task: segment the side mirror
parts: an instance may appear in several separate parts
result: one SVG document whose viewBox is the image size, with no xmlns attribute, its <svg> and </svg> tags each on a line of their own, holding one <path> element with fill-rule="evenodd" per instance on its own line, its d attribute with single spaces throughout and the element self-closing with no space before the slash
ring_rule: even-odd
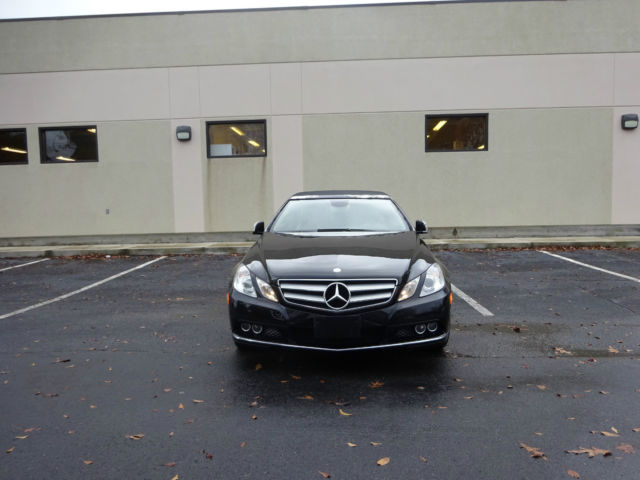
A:
<svg viewBox="0 0 640 480">
<path fill-rule="evenodd" d="M 423 220 L 416 220 L 415 225 L 415 229 L 416 233 L 420 234 L 424 234 L 428 233 L 428 228 L 426 224 Z"/>
<path fill-rule="evenodd" d="M 253 234 L 260 235 L 264 233 L 264 222 L 262 221 L 258 221 L 260 222 L 256 222 L 253 227 Z"/>
</svg>

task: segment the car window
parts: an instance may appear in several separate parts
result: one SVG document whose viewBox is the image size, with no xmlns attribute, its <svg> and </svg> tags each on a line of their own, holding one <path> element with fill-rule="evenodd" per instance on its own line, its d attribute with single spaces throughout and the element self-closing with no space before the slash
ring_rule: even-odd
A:
<svg viewBox="0 0 640 480">
<path fill-rule="evenodd" d="M 393 232 L 409 231 L 409 226 L 404 217 L 395 204 L 390 199 L 363 199 L 340 198 L 336 199 L 314 199 L 290 200 L 281 211 L 274 221 L 271 227 L 271 232 L 339 232 L 352 231 Z"/>
</svg>

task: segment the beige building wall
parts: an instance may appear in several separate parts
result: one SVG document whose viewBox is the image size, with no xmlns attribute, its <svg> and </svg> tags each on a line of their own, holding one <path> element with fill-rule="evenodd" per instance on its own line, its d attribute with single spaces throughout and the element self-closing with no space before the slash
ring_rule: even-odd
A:
<svg viewBox="0 0 640 480">
<path fill-rule="evenodd" d="M 640 1 L 620 0 L 613 4 L 596 0 L 465 3 L 275 10 L 0 22 L 0 105 L 0 128 L 27 127 L 29 144 L 29 165 L 0 166 L 0 237 L 18 236 L 247 230 L 255 220 L 267 220 L 288 196 L 303 189 L 336 188 L 382 189 L 392 194 L 412 217 L 423 217 L 432 226 L 475 226 L 640 223 L 640 161 L 640 130 L 621 131 L 620 114 L 639 113 L 640 95 L 636 85 L 640 70 Z M 468 112 L 489 114 L 489 151 L 482 152 L 425 153 L 425 114 Z M 39 164 L 38 127 L 86 124 L 98 125 L 99 162 L 82 164 Z M 267 157 L 207 159 L 206 121 L 267 120 Z M 190 125 L 194 136 L 190 143 L 175 140 L 175 127 Z"/>
</svg>

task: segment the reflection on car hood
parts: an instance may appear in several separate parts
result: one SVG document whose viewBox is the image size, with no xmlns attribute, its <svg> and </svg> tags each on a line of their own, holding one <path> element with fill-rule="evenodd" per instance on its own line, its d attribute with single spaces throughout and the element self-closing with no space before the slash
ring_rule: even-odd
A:
<svg viewBox="0 0 640 480">
<path fill-rule="evenodd" d="M 245 262 L 249 265 L 256 261 L 261 263 L 272 279 L 295 278 L 395 278 L 399 281 L 406 278 L 406 273 L 420 250 L 426 252 L 418 256 L 430 255 L 414 231 L 398 233 L 377 235 L 337 236 L 299 236 L 288 234 L 265 233 L 248 253 Z"/>
</svg>

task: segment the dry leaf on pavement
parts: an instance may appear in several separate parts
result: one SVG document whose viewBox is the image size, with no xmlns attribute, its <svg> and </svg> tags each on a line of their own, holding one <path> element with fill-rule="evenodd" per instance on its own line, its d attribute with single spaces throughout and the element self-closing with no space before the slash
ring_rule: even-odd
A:
<svg viewBox="0 0 640 480">
<path fill-rule="evenodd" d="M 548 460 L 546 456 L 543 451 L 538 448 L 529 446 L 521 442 L 520 447 L 524 449 L 530 454 L 532 458 L 541 458 L 545 460 Z"/>
<path fill-rule="evenodd" d="M 579 474 L 576 471 L 572 470 L 568 470 L 568 475 L 575 479 L 579 479 L 581 478 Z"/>
<path fill-rule="evenodd" d="M 384 466 L 388 464 L 390 462 L 390 458 L 388 457 L 383 457 L 376 462 L 378 466 Z"/>
<path fill-rule="evenodd" d="M 598 455 L 603 455 L 604 457 L 612 455 L 611 451 L 607 450 L 601 449 L 594 447 L 589 448 L 579 447 L 578 449 L 572 450 L 568 450 L 567 453 L 572 453 L 577 455 L 582 454 L 587 454 L 590 459 Z"/>
<path fill-rule="evenodd" d="M 628 454 L 632 454 L 635 453 L 635 448 L 631 445 L 626 443 L 622 443 L 616 447 L 616 449 L 623 452 Z"/>
</svg>

